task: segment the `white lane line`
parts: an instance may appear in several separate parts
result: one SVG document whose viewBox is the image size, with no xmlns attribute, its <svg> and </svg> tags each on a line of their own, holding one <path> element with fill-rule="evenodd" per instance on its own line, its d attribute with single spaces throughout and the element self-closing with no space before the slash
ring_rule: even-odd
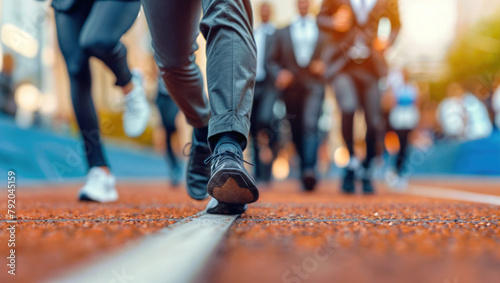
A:
<svg viewBox="0 0 500 283">
<path fill-rule="evenodd" d="M 203 213 L 188 218 L 170 226 L 157 233 L 145 238 L 132 247 L 116 254 L 107 259 L 81 269 L 66 277 L 52 282 L 86 283 L 91 282 L 121 283 L 146 282 L 191 282 L 197 279 L 200 273 L 209 261 L 227 231 L 238 215 L 216 215 Z"/>
<path fill-rule="evenodd" d="M 410 189 L 405 192 L 407 193 L 420 196 L 429 197 L 439 198 L 444 199 L 448 199 L 481 203 L 487 204 L 500 205 L 500 197 L 498 196 L 483 194 L 469 192 L 465 191 L 450 189 L 439 187 L 415 185 L 410 185 Z"/>
</svg>

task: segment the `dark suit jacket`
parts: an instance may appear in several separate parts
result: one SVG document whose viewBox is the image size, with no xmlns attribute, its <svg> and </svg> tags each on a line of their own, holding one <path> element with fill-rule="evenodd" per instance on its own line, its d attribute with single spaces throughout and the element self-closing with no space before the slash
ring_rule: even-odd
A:
<svg viewBox="0 0 500 283">
<path fill-rule="evenodd" d="M 362 36 L 367 45 L 371 48 L 370 56 L 363 65 L 367 68 L 372 68 L 372 72 L 379 77 L 387 75 L 388 67 L 384 57 L 382 53 L 373 49 L 373 43 L 377 36 L 378 25 L 380 20 L 385 17 L 390 20 L 392 29 L 389 41 L 389 45 L 393 44 L 399 32 L 401 25 L 398 7 L 398 0 L 378 0 L 371 12 L 366 25 L 362 26 L 358 24 L 353 13 L 354 18 L 353 27 L 349 30 L 345 32 L 338 32 L 333 27 L 332 18 L 339 8 L 344 5 L 352 9 L 350 0 L 324 0 L 319 14 L 317 20 L 320 30 L 328 36 L 331 42 L 330 57 L 329 55 L 330 67 L 327 72 L 327 79 L 331 79 L 336 73 L 343 70 L 353 63 L 346 54 L 354 43 L 357 37 Z"/>
<path fill-rule="evenodd" d="M 264 64 L 264 68 L 266 72 L 266 76 L 263 82 L 261 83 L 271 84 L 271 88 L 274 84 L 274 80 L 272 75 L 270 74 L 269 69 L 268 59 L 270 55 L 272 46 L 272 42 L 274 37 L 276 33 L 276 29 L 273 34 L 269 34 L 265 36 L 265 45 Z"/>
<path fill-rule="evenodd" d="M 285 92 L 289 90 L 302 90 L 310 87 L 319 85 L 323 86 L 324 82 L 323 77 L 319 77 L 312 74 L 309 70 L 309 66 L 305 67 L 299 66 L 295 58 L 290 30 L 291 30 L 290 26 L 285 27 L 285 28 L 277 30 L 274 35 L 270 44 L 269 53 L 267 59 L 268 73 L 274 81 L 281 70 L 286 69 L 292 72 L 294 76 L 294 81 Z M 311 61 L 321 59 L 322 53 L 325 47 L 325 38 L 323 34 L 319 33 L 315 49 Z"/>
</svg>

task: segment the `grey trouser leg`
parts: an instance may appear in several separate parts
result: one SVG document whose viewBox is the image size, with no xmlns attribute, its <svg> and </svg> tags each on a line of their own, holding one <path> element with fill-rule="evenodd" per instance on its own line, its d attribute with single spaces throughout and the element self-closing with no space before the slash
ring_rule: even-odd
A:
<svg viewBox="0 0 500 283">
<path fill-rule="evenodd" d="M 203 78 L 199 69 L 195 62 L 195 57 L 194 53 L 198 48 L 196 41 L 199 31 L 199 22 L 201 14 L 201 0 L 184 0 L 180 1 L 162 0 L 141 0 L 152 38 L 152 42 L 155 53 L 155 59 L 160 69 L 169 94 L 185 115 L 189 124 L 196 128 L 207 127 L 210 117 L 210 107 L 203 86 Z"/>
<path fill-rule="evenodd" d="M 376 148 L 377 142 L 381 140 L 383 132 L 383 121 L 381 109 L 381 93 L 378 86 L 378 77 L 369 72 L 362 69 L 354 69 L 347 73 L 341 73 L 337 75 L 333 83 L 338 103 L 342 112 L 342 134 L 351 155 L 354 153 L 353 142 L 353 126 L 354 113 L 359 106 L 364 109 L 367 128 L 366 139 L 367 147 L 367 155 L 363 167 L 369 168 L 371 160 L 376 156 Z"/>
<path fill-rule="evenodd" d="M 228 132 L 237 132 L 247 137 L 250 126 L 250 115 L 252 106 L 256 64 L 256 48 L 252 33 L 252 12 L 249 0 L 202 0 L 202 4 L 204 15 L 200 25 L 201 30 L 207 42 L 207 81 L 212 115 L 209 122 L 209 140 L 217 134 Z M 198 17 L 200 0 L 169 1 L 161 0 L 141 0 L 143 5 L 151 32 L 157 61 L 164 74 L 163 76 L 170 93 L 192 125 L 196 127 L 204 124 L 209 114 L 209 109 L 206 105 L 206 99 L 202 91 L 201 75 L 198 81 L 199 72 L 194 63 L 194 48 Z M 194 84 L 198 87 L 196 93 Z"/>
</svg>

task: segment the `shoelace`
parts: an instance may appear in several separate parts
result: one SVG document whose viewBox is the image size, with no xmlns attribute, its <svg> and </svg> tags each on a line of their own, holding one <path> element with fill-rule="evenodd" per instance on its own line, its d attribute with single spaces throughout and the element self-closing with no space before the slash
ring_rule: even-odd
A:
<svg viewBox="0 0 500 283">
<path fill-rule="evenodd" d="M 211 156 L 204 161 L 205 164 L 207 164 L 211 163 L 214 159 L 219 158 L 222 160 L 227 159 L 229 159 L 229 157 L 233 157 L 249 165 L 254 166 L 256 165 L 246 161 L 239 155 L 233 152 L 229 151 L 223 151 L 225 152 L 218 153 Z"/>
<path fill-rule="evenodd" d="M 184 156 L 185 157 L 189 157 L 191 156 L 192 142 L 189 142 L 185 144 L 181 152 Z M 189 146 L 190 148 L 189 153 L 186 153 L 186 150 Z"/>
</svg>

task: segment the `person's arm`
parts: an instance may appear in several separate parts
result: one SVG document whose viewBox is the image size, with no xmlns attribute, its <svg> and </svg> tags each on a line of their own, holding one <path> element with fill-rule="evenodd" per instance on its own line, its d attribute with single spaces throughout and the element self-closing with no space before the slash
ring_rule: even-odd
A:
<svg viewBox="0 0 500 283">
<path fill-rule="evenodd" d="M 267 57 L 267 62 L 269 73 L 274 81 L 277 89 L 282 90 L 286 89 L 293 83 L 294 77 L 293 73 L 289 70 L 285 68 L 283 62 L 288 58 L 283 58 L 282 39 L 283 34 L 285 30 L 278 30 L 275 34 L 270 46 L 270 51 Z"/>
<path fill-rule="evenodd" d="M 325 62 L 329 62 L 324 60 L 324 59 L 325 54 L 327 46 L 326 37 L 325 33 L 319 32 L 317 41 L 315 49 L 315 53 L 314 53 L 310 63 L 309 68 L 310 73 L 314 75 L 323 79 L 324 79 L 323 75 L 324 75 L 327 67 Z"/>
<path fill-rule="evenodd" d="M 336 10 L 335 7 L 336 9 L 335 1 L 331 0 L 324 0 L 321 7 L 320 11 L 317 17 L 317 22 L 319 29 L 328 32 L 334 31 L 332 16 Z"/>
<path fill-rule="evenodd" d="M 317 23 L 320 30 L 324 32 L 332 34 L 335 39 L 341 39 L 349 31 L 350 31 L 353 25 L 353 19 L 354 21 L 353 13 L 350 7 L 346 5 L 342 5 L 336 0 L 324 0 L 321 7 L 320 12 L 317 17 Z"/>
</svg>

